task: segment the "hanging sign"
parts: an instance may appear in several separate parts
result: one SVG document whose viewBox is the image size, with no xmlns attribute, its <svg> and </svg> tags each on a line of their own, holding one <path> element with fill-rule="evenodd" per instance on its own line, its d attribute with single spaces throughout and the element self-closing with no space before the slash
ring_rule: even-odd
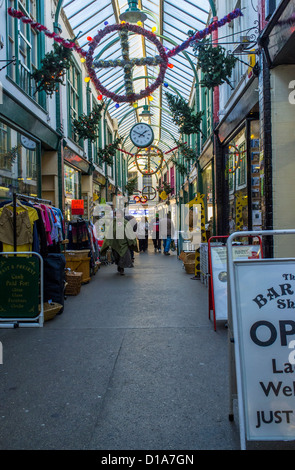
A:
<svg viewBox="0 0 295 470">
<path fill-rule="evenodd" d="M 234 292 L 235 300 L 232 315 L 236 326 L 235 345 L 238 370 L 237 374 L 241 379 L 241 388 L 240 393 L 243 404 L 246 434 L 247 440 L 294 440 L 295 418 L 295 315 L 295 260 L 266 259 L 255 261 L 233 261 L 233 268 Z"/>
<path fill-rule="evenodd" d="M 227 291 L 227 249 L 225 245 L 208 243 L 209 259 L 209 267 L 210 283 L 209 296 L 211 297 L 209 300 L 209 309 L 213 309 L 214 323 L 214 327 L 216 330 L 216 321 L 223 321 L 227 320 L 228 316 Z M 237 245 L 232 247 L 234 260 L 243 259 L 256 259 L 262 257 L 262 253 L 261 244 L 257 245 Z M 210 237 L 213 238 L 228 238 L 226 237 Z"/>
<path fill-rule="evenodd" d="M 71 200 L 71 207 L 72 215 L 83 215 L 84 213 L 84 200 L 82 199 Z"/>
<path fill-rule="evenodd" d="M 0 296 L 1 300 L 0 311 L 0 320 L 29 320 L 36 319 L 40 314 L 40 306 L 41 302 L 40 291 L 40 262 L 37 256 L 1 256 L 0 261 Z"/>
</svg>

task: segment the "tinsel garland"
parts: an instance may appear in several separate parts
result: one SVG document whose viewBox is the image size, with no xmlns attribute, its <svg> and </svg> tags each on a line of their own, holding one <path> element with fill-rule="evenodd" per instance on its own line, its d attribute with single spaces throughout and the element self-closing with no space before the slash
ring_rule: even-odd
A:
<svg viewBox="0 0 295 470">
<path fill-rule="evenodd" d="M 48 28 L 41 24 L 28 17 L 22 12 L 11 7 L 7 9 L 9 15 L 20 20 L 25 24 L 30 24 L 31 28 L 36 30 L 40 32 L 44 32 L 45 35 L 69 49 L 73 49 L 77 52 L 85 58 L 88 53 L 74 43 L 76 42 L 71 40 L 66 40 L 58 34 L 54 32 L 51 32 Z"/>
<path fill-rule="evenodd" d="M 124 76 L 126 95 L 129 96 L 133 94 L 134 94 L 133 83 L 133 76 L 132 74 L 133 66 L 130 62 L 129 50 L 128 35 L 128 31 L 124 28 L 119 33 L 122 51 L 122 53 L 124 64 L 123 68 L 124 72 Z"/>
<path fill-rule="evenodd" d="M 133 58 L 129 60 L 129 63 L 133 66 L 142 66 L 146 65 L 153 66 L 157 66 L 162 63 L 163 63 L 163 59 L 159 56 L 154 56 L 156 57 L 137 58 Z M 96 68 L 108 68 L 123 67 L 127 64 L 127 60 L 118 59 L 114 59 L 116 60 L 97 60 L 93 62 L 93 66 Z"/>
<path fill-rule="evenodd" d="M 157 88 L 163 84 L 169 62 L 169 58 L 173 57 L 189 47 L 192 42 L 199 41 L 203 39 L 214 31 L 237 18 L 243 15 L 241 9 L 237 8 L 220 20 L 216 20 L 203 30 L 196 33 L 181 44 L 175 47 L 166 53 L 165 49 L 154 33 L 146 30 L 134 24 L 124 23 L 117 25 L 106 26 L 103 30 L 98 31 L 98 33 L 90 43 L 88 52 L 77 46 L 74 41 L 68 41 L 62 38 L 56 33 L 51 32 L 44 26 L 27 17 L 20 11 L 10 8 L 8 10 L 9 15 L 19 19 L 38 31 L 43 31 L 45 35 L 52 38 L 67 48 L 75 50 L 84 57 L 86 57 L 86 63 L 89 75 L 93 82 L 98 92 L 118 103 L 127 102 L 131 103 L 147 97 L 153 93 Z M 108 90 L 101 84 L 95 72 L 94 68 L 93 57 L 94 51 L 104 36 L 115 31 L 121 31 L 125 29 L 134 33 L 142 35 L 156 45 L 161 59 L 160 66 L 160 71 L 158 76 L 154 83 L 138 94 L 132 93 L 125 95 L 119 95 Z"/>
<path fill-rule="evenodd" d="M 168 60 L 165 49 L 154 33 L 146 30 L 137 25 L 126 23 L 120 23 L 122 24 L 109 25 L 104 28 L 104 30 L 100 30 L 96 36 L 93 39 L 89 46 L 89 50 L 86 59 L 86 63 L 89 75 L 93 82 L 96 88 L 100 93 L 118 103 L 129 102 L 131 103 L 144 98 L 152 94 L 164 81 L 166 71 L 168 67 Z M 93 54 L 102 39 L 108 34 L 118 31 L 119 33 L 124 30 L 144 36 L 154 44 L 157 48 L 161 59 L 159 75 L 153 84 L 149 86 L 144 90 L 139 93 L 131 93 L 127 95 L 119 95 L 108 90 L 102 85 L 97 76 L 93 67 Z"/>
<path fill-rule="evenodd" d="M 99 149 L 97 153 L 98 158 L 103 160 L 105 162 L 110 165 L 113 164 L 113 157 L 115 156 L 119 146 L 123 139 L 123 137 L 119 137 L 121 138 L 116 138 L 113 142 L 109 144 L 103 149 Z"/>
</svg>

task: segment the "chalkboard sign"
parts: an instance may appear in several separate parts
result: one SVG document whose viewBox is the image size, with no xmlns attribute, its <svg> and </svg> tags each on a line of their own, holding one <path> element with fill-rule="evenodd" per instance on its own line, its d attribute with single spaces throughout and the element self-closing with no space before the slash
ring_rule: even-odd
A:
<svg viewBox="0 0 295 470">
<path fill-rule="evenodd" d="M 40 259 L 36 256 L 0 256 L 0 296 L 1 300 L 0 307 L 0 320 L 31 320 L 35 319 L 39 316 L 41 299 L 40 294 Z"/>
</svg>

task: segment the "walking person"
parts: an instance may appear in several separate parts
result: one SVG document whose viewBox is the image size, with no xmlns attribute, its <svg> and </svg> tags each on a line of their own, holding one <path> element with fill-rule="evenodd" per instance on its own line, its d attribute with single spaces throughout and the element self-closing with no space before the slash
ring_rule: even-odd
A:
<svg viewBox="0 0 295 470">
<path fill-rule="evenodd" d="M 130 225 L 132 229 L 135 233 L 137 230 L 137 222 L 135 217 L 131 215 L 125 214 L 125 216 L 124 217 L 127 222 L 129 222 L 128 226 L 130 227 Z M 130 250 L 132 262 L 134 265 L 134 251 L 131 247 Z"/>
<path fill-rule="evenodd" d="M 153 238 L 154 249 L 155 253 L 157 252 L 161 252 L 161 243 L 159 226 L 160 224 L 159 219 L 159 215 L 160 214 L 156 213 L 156 216 L 151 222 L 152 240 Z"/>
<path fill-rule="evenodd" d="M 142 252 L 146 252 L 148 247 L 148 222 L 146 217 L 142 217 L 140 222 L 137 225 L 137 235 L 139 242 L 139 251 Z"/>
<path fill-rule="evenodd" d="M 164 255 L 169 256 L 170 254 L 170 248 L 172 239 L 174 236 L 174 225 L 171 219 L 171 214 L 172 213 L 168 212 L 167 216 L 161 219 L 160 222 L 159 226 L 160 230 L 160 238 L 163 238 L 163 243 Z"/>
<path fill-rule="evenodd" d="M 124 275 L 124 269 L 133 267 L 133 264 L 131 256 L 131 252 L 138 252 L 137 241 L 135 234 L 125 218 L 122 211 L 118 210 L 114 218 L 106 238 L 105 239 L 101 248 L 101 254 L 104 255 L 110 246 L 111 248 L 115 263 L 117 266 L 117 271 L 122 275 Z"/>
</svg>

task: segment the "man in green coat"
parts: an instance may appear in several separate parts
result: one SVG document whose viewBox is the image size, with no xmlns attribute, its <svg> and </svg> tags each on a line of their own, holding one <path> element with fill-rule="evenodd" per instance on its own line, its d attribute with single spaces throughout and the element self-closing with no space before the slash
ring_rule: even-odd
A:
<svg viewBox="0 0 295 470">
<path fill-rule="evenodd" d="M 133 267 L 130 249 L 138 253 L 138 249 L 136 236 L 130 223 L 125 219 L 122 211 L 118 209 L 105 239 L 101 248 L 101 255 L 105 254 L 109 247 L 111 247 L 118 272 L 122 275 L 124 275 L 124 268 L 129 268 Z"/>
</svg>

